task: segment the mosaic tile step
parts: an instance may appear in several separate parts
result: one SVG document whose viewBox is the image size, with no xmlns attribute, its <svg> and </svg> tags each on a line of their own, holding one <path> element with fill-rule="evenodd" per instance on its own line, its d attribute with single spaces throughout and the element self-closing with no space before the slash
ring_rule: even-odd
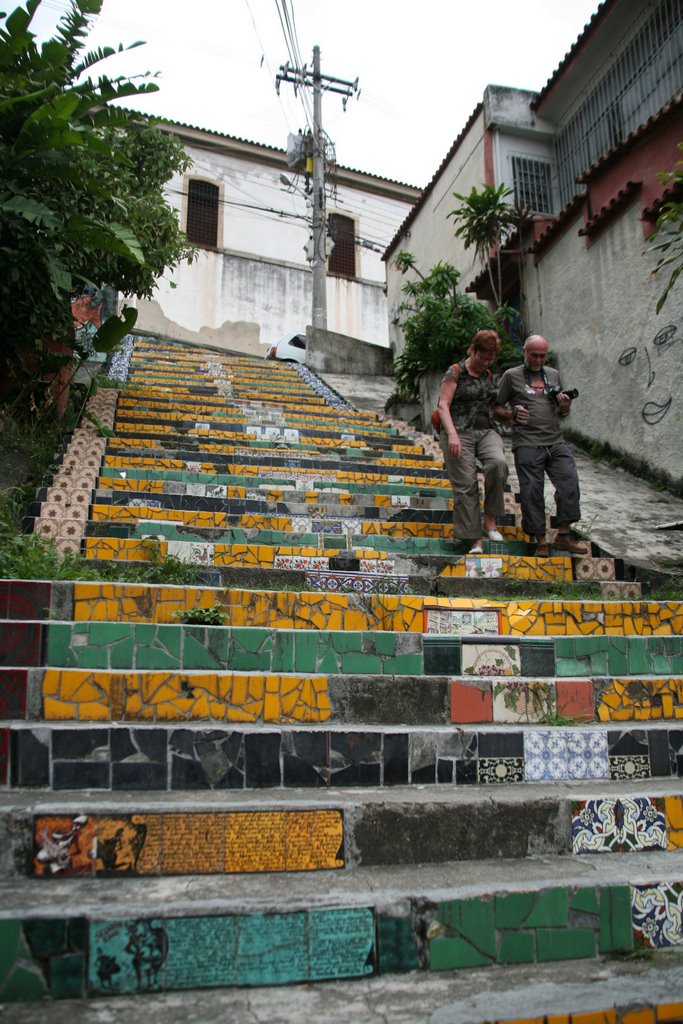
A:
<svg viewBox="0 0 683 1024">
<path fill-rule="evenodd" d="M 213 449 L 228 454 L 235 451 L 294 453 L 310 453 L 312 458 L 339 453 L 350 459 L 362 458 L 381 464 L 387 460 L 399 460 L 411 465 L 420 464 L 433 467 L 439 464 L 422 447 L 395 439 L 381 438 L 357 438 L 352 435 L 329 435 L 316 431 L 307 432 L 285 428 L 281 431 L 267 428 L 250 428 L 236 431 L 232 425 L 221 425 L 208 421 L 161 424 L 148 417 L 128 421 L 118 414 L 114 427 L 117 438 L 124 438 L 131 442 L 140 441 L 146 444 L 150 440 L 166 449 L 199 445 L 205 451 L 204 442 L 209 442 Z"/>
<path fill-rule="evenodd" d="M 463 723 L 478 722 L 539 723 L 559 717 L 567 724 L 587 722 L 683 720 L 683 678 L 585 679 L 564 679 L 488 678 L 484 676 L 476 681 L 470 679 L 453 680 L 450 687 L 451 721 Z M 464 646 L 462 650 L 462 660 L 465 665 L 472 647 Z"/>
<path fill-rule="evenodd" d="M 533 783 L 550 792 L 556 783 L 586 780 L 629 780 L 631 786 L 652 779 L 680 779 L 683 775 L 683 730 L 659 723 L 640 723 L 638 727 L 471 726 L 421 727 L 268 725 L 255 729 L 246 725 L 225 726 L 200 723 L 127 724 L 46 722 L 40 725 L 12 722 L 0 729 L 8 754 L 2 765 L 10 789 L 37 787 L 48 790 L 245 790 L 299 787 L 305 789 L 359 787 L 368 790 L 402 785 L 447 787 Z"/>
<path fill-rule="evenodd" d="M 293 485 L 280 485 L 252 481 L 247 485 L 217 483 L 210 475 L 192 474 L 193 477 L 204 476 L 200 482 L 172 478 L 184 475 L 167 473 L 158 477 L 139 471 L 143 476 L 121 476 L 115 471 L 113 476 L 99 475 L 95 500 L 113 495 L 117 498 L 133 495 L 186 494 L 201 497 L 247 500 L 271 504 L 285 502 L 299 514 L 310 514 L 312 505 L 327 509 L 347 508 L 384 509 L 386 514 L 399 508 L 416 509 L 452 510 L 452 501 L 446 497 L 424 496 L 417 494 L 365 493 L 336 488 L 324 488 L 304 490 Z M 39 491 L 37 498 L 43 500 Z M 365 518 L 372 517 L 369 511 Z"/>
<path fill-rule="evenodd" d="M 359 481 L 346 481 L 342 484 L 334 480 L 307 475 L 299 477 L 295 474 L 263 475 L 256 479 L 253 474 L 243 476 L 217 473 L 206 470 L 185 470 L 180 466 L 176 468 L 165 468 L 154 465 L 152 459 L 147 466 L 137 464 L 140 460 L 133 460 L 129 466 L 120 457 L 106 456 L 98 480 L 98 486 L 105 486 L 105 481 L 134 480 L 148 480 L 152 471 L 154 481 L 177 481 L 189 483 L 241 487 L 250 492 L 285 488 L 301 492 L 317 491 L 371 496 L 369 500 L 385 500 L 386 496 L 415 496 L 421 499 L 443 499 L 452 506 L 452 491 L 450 485 L 437 483 L 433 486 L 409 485 L 381 480 L 370 483 Z"/>
<path fill-rule="evenodd" d="M 68 892 L 74 881 L 55 879 L 48 888 L 56 906 L 45 916 L 45 881 L 27 881 L 15 887 L 0 925 L 6 964 L 0 996 L 6 1002 L 158 993 L 206 987 L 267 986 L 409 972 L 456 970 L 478 966 L 573 961 L 643 950 L 677 949 L 683 940 L 680 922 L 682 882 L 664 857 L 644 885 L 623 871 L 584 875 L 575 866 L 570 874 L 559 866 L 554 885 L 527 875 L 522 884 L 495 861 L 484 862 L 496 884 L 476 882 L 462 863 L 431 873 L 427 885 L 410 866 L 395 873 L 396 901 L 388 908 L 362 870 L 358 895 L 345 885 L 343 872 L 326 872 L 315 887 L 316 875 L 284 875 L 272 880 L 269 910 L 253 886 L 242 900 L 234 898 L 235 878 L 201 876 L 204 905 L 188 898 L 177 899 L 171 912 L 162 900 L 163 883 L 152 878 L 100 879 L 76 908 Z"/>
<path fill-rule="evenodd" d="M 266 809 L 198 810 L 144 810 L 144 800 L 137 800 L 134 812 L 128 807 L 97 812 L 93 798 L 86 799 L 80 813 L 41 813 L 21 822 L 24 835 L 16 840 L 34 848 L 29 874 L 47 880 L 91 876 L 102 877 L 197 875 L 354 869 L 365 851 L 355 843 L 363 832 L 355 828 L 354 813 L 335 806 L 305 810 Z M 595 797 L 562 801 L 557 808 L 563 824 L 571 817 L 571 850 L 574 854 L 668 852 L 683 852 L 683 806 L 681 796 L 651 796 Z M 354 850 L 347 864 L 345 847 Z M 463 817 L 472 809 L 461 803 Z"/>
<path fill-rule="evenodd" d="M 352 595 L 329 595 L 268 591 L 234 590 L 200 586 L 183 588 L 163 585 L 0 580 L 0 611 L 6 619 L 21 612 L 21 618 L 124 622 L 174 622 L 194 609 L 222 607 L 230 617 L 231 609 L 254 610 L 251 620 L 231 624 L 295 629 L 307 625 L 321 629 L 426 633 L 433 636 L 456 636 L 461 633 L 554 638 L 557 658 L 563 659 L 564 673 L 578 676 L 683 675 L 680 658 L 683 654 L 683 607 L 680 602 L 522 601 L 491 601 L 471 598 L 383 596 L 360 601 Z M 15 664 L 6 653 L 5 664 Z"/>
<path fill-rule="evenodd" d="M 387 533 L 375 534 L 342 531 L 341 526 L 336 533 L 312 531 L 263 529 L 258 530 L 236 526 L 214 527 L 189 526 L 160 519 L 111 524 L 107 521 L 77 521 L 77 535 L 115 540 L 154 538 L 182 542 L 192 541 L 200 544 L 219 543 L 232 546 L 240 545 L 255 551 L 265 546 L 284 546 L 293 551 L 303 548 L 314 548 L 317 554 L 324 555 L 327 548 L 352 549 L 366 548 L 370 553 L 362 557 L 371 557 L 371 552 L 376 552 L 378 557 L 389 556 L 458 558 L 454 551 L 455 544 L 449 539 L 418 536 L 392 536 Z M 34 530 L 39 527 L 53 535 L 59 535 L 67 524 L 59 519 L 46 521 L 41 518 L 33 521 Z M 529 547 L 521 542 L 508 542 L 503 546 L 510 553 L 525 555 Z M 321 524 L 327 529 L 331 523 L 328 519 Z M 432 568 L 428 563 L 424 563 L 426 570 Z M 104 554 L 96 557 L 117 557 Z M 27 521 L 27 533 L 31 523 Z"/>
<path fill-rule="evenodd" d="M 109 479 L 100 478 L 101 487 L 88 499 L 98 504 L 128 504 L 133 499 L 143 500 L 148 496 L 156 500 L 174 499 L 168 503 L 182 505 L 180 498 L 190 498 L 196 501 L 217 500 L 224 502 L 218 509 L 229 510 L 229 505 L 245 504 L 248 511 L 262 511 L 303 515 L 331 515 L 354 514 L 362 518 L 386 518 L 394 516 L 401 518 L 423 518 L 427 521 L 448 521 L 447 517 L 452 516 L 452 506 L 446 500 L 398 495 L 364 495 L 340 491 L 318 490 L 302 491 L 292 487 L 239 487 L 209 483 L 189 483 L 182 481 Z M 37 494 L 37 500 L 44 500 L 45 492 Z"/>
<path fill-rule="evenodd" d="M 421 436 L 407 430 L 404 434 L 380 421 L 364 418 L 358 413 L 346 409 L 342 420 L 339 413 L 323 406 L 312 415 L 290 410 L 286 412 L 271 408 L 263 409 L 254 403 L 250 407 L 243 402 L 231 406 L 219 395 L 207 396 L 198 402 L 178 396 L 170 397 L 159 394 L 151 396 L 141 391 L 133 398 L 127 388 L 122 394 L 116 406 L 119 416 L 129 416 L 132 410 L 151 414 L 163 421 L 180 413 L 193 422 L 207 419 L 240 432 L 255 431 L 267 431 L 285 440 L 288 435 L 276 434 L 285 430 L 339 434 L 341 430 L 352 439 L 366 438 L 375 441 L 415 444 L 413 438 Z"/>
<path fill-rule="evenodd" d="M 467 631 L 503 635 L 556 637 L 557 654 L 572 675 L 621 675 L 625 663 L 629 666 L 626 674 L 683 675 L 683 604 L 679 602 L 518 601 L 506 602 L 459 598 L 382 595 L 364 597 L 342 594 L 328 595 L 306 592 L 231 590 L 197 587 L 177 588 L 160 585 L 92 583 L 74 583 L 72 610 L 68 617 L 77 620 L 142 621 L 172 622 L 193 608 L 223 608 L 227 624 L 261 627 L 403 631 L 456 636 L 465 624 Z M 623 636 L 621 643 L 603 639 L 609 635 Z"/>
<path fill-rule="evenodd" d="M 356 521 L 373 520 L 381 521 L 452 524 L 452 511 L 448 509 L 436 509 L 401 507 L 397 505 L 373 505 L 327 500 L 295 501 L 284 496 L 270 501 L 265 494 L 246 497 L 226 497 L 226 487 L 211 486 L 212 494 L 200 493 L 208 490 L 204 484 L 197 487 L 186 485 L 187 493 L 142 492 L 129 490 L 99 491 L 88 495 L 87 505 L 93 504 L 96 508 L 145 507 L 191 511 L 221 512 L 232 515 L 249 514 L 287 516 L 308 519 L 332 520 L 352 518 Z M 37 495 L 36 509 L 29 514 L 39 514 L 40 502 L 55 499 L 44 490 Z M 511 531 L 510 539 L 515 539 L 516 527 L 501 527 Z"/>
<path fill-rule="evenodd" d="M 346 460 L 364 460 L 375 468 L 385 465 L 420 467 L 430 470 L 442 466 L 420 450 L 409 446 L 380 444 L 370 445 L 365 442 L 315 437 L 278 443 L 276 439 L 260 439 L 248 434 L 236 434 L 231 431 L 209 433 L 209 424 L 200 424 L 184 433 L 178 433 L 176 426 L 165 429 L 156 426 L 145 429 L 141 427 L 119 426 L 117 420 L 115 437 L 110 440 L 109 449 L 162 448 L 166 453 L 178 450 L 209 451 L 227 456 L 245 455 L 258 459 L 265 457 L 325 459 L 333 458 L 342 463 Z"/>
<path fill-rule="evenodd" d="M 152 454 L 156 460 L 171 460 L 183 463 L 201 461 L 216 467 L 216 472 L 239 474 L 242 470 L 233 467 L 253 467 L 253 473 L 294 470 L 327 471 L 343 474 L 348 473 L 367 478 L 387 476 L 411 476 L 426 481 L 438 482 L 444 479 L 444 467 L 415 459 L 401 458 L 397 455 L 372 461 L 360 457 L 329 453 L 309 457 L 303 454 L 297 455 L 275 450 L 256 451 L 248 448 L 200 442 L 179 447 L 161 444 L 154 439 L 135 439 L 120 437 L 108 439 L 107 450 L 108 455 L 118 454 L 127 461 L 140 453 L 148 456 Z"/>
<path fill-rule="evenodd" d="M 394 430 L 377 427 L 373 430 L 366 429 L 366 424 L 355 424 L 342 421 L 340 417 L 318 417 L 293 425 L 291 416 L 271 417 L 271 422 L 256 422 L 246 413 L 217 406 L 213 408 L 205 404 L 180 401 L 165 407 L 157 403 L 132 402 L 123 398 L 117 405 L 116 428 L 148 430 L 152 426 L 174 430 L 181 434 L 196 430 L 208 431 L 212 433 L 231 432 L 236 437 L 250 436 L 254 439 L 290 443 L 317 441 L 333 441 L 340 444 L 364 444 L 370 447 L 386 447 L 421 454 L 425 449 Z"/>
<path fill-rule="evenodd" d="M 35 877 L 49 879 L 81 877 L 88 874 L 97 877 L 164 876 L 183 874 L 222 874 L 335 870 L 345 868 L 343 810 L 331 808 L 312 810 L 245 810 L 198 812 L 187 811 L 118 813 L 66 815 L 37 815 L 34 819 L 34 854 L 31 871 Z"/>
<path fill-rule="evenodd" d="M 101 466 L 101 473 L 127 471 L 131 476 L 134 470 L 144 476 L 153 468 L 157 479 L 170 472 L 200 480 L 205 477 L 216 482 L 253 483 L 256 476 L 259 483 L 300 483 L 302 488 L 308 489 L 312 481 L 315 487 L 339 487 L 373 495 L 377 489 L 386 494 L 408 494 L 427 491 L 450 498 L 453 493 L 450 485 L 439 479 L 429 479 L 411 474 L 381 473 L 355 473 L 332 470 L 317 470 L 304 467 L 283 467 L 281 472 L 257 472 L 258 467 L 241 464 L 220 466 L 205 458 L 201 458 L 194 454 L 190 459 L 165 458 L 158 454 L 141 456 L 131 455 L 104 455 Z"/>
</svg>

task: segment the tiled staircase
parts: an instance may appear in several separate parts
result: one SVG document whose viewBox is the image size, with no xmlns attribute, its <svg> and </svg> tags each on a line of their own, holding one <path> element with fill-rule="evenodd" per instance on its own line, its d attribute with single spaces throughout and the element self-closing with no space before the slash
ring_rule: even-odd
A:
<svg viewBox="0 0 683 1024">
<path fill-rule="evenodd" d="M 138 338 L 119 389 L 98 392 L 89 413 L 115 432 L 106 440 L 89 421 L 67 439 L 51 485 L 37 495 L 28 526 L 96 562 L 151 562 L 170 557 L 202 566 L 194 584 L 0 582 L 3 904 L 0 913 L 0 1001 L 145 993 L 208 987 L 254 986 L 586 958 L 683 945 L 683 603 L 648 601 L 622 565 L 595 548 L 588 558 L 530 558 L 512 493 L 501 526 L 506 541 L 475 557 L 458 553 L 451 539 L 451 491 L 431 447 L 373 414 L 354 411 L 307 369 Z"/>
</svg>

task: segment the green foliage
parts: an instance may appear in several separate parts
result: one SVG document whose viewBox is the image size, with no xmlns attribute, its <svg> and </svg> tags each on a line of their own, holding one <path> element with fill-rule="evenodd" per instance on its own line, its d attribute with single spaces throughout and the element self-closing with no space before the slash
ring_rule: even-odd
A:
<svg viewBox="0 0 683 1024">
<path fill-rule="evenodd" d="M 462 238 L 466 249 L 474 246 L 476 255 L 482 266 L 487 269 L 496 307 L 501 306 L 502 300 L 501 249 L 506 236 L 521 223 L 524 214 L 506 200 L 514 191 L 501 183 L 498 187 L 487 184 L 479 192 L 474 186 L 468 196 L 453 192 L 453 196 L 462 203 L 446 215 L 459 225 L 455 231 L 456 237 Z M 490 252 L 494 247 L 497 272 L 495 281 L 491 268 Z"/>
<path fill-rule="evenodd" d="M 100 12 L 103 0 L 74 0 L 50 39 L 38 47 L 30 23 L 42 0 L 28 0 L 27 6 L 0 17 L 0 302 L 3 312 L 0 363 L 3 394 L 22 408 L 39 405 L 45 400 L 46 380 L 70 361 L 74 341 L 70 302 L 71 289 L 84 283 L 111 286 L 126 295 L 151 296 L 156 278 L 194 253 L 180 231 L 174 210 L 164 201 L 161 186 L 174 173 L 186 169 L 189 162 L 178 140 L 129 111 L 109 105 L 114 101 L 158 89 L 146 73 L 135 78 L 90 77 L 90 70 L 118 51 L 108 47 L 85 52 L 89 19 Z M 109 351 L 132 326 L 136 311 L 130 310 L 106 323 L 95 338 L 98 351 Z"/>
<path fill-rule="evenodd" d="M 425 275 L 421 273 L 412 254 L 401 251 L 393 263 L 404 275 L 409 271 L 415 272 L 418 278 L 408 280 L 402 289 L 407 298 L 399 307 L 403 318 L 400 323 L 405 340 L 404 348 L 394 363 L 394 374 L 398 392 L 404 399 L 418 394 L 420 378 L 429 370 L 445 370 L 451 363 L 464 357 L 474 334 L 480 329 L 494 329 L 500 334 L 502 342 L 500 363 L 502 367 L 519 362 L 519 357 L 506 336 L 506 327 L 512 311 L 502 306 L 493 314 L 481 303 L 457 291 L 460 272 L 448 263 L 438 263 Z"/>
<path fill-rule="evenodd" d="M 656 230 L 652 236 L 652 244 L 647 251 L 658 253 L 658 261 L 652 273 L 656 274 L 663 270 L 670 273 L 665 289 L 659 298 L 656 307 L 657 314 L 660 312 L 678 278 L 683 271 L 683 201 L 673 199 L 664 204 L 658 218 Z M 671 172 L 661 172 L 658 176 L 663 185 L 669 189 L 675 189 L 679 195 L 683 187 L 683 160 L 678 160 Z M 683 141 L 678 146 L 679 151 L 683 152 Z"/>
<path fill-rule="evenodd" d="M 177 614 L 184 624 L 217 626 L 224 625 L 227 620 L 226 612 L 219 606 L 214 606 L 210 608 L 196 607 Z"/>
</svg>

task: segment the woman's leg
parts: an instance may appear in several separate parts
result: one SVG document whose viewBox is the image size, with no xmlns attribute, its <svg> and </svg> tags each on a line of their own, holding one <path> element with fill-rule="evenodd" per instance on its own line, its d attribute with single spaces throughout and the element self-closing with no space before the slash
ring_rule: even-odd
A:
<svg viewBox="0 0 683 1024">
<path fill-rule="evenodd" d="M 484 523 L 487 530 L 496 529 L 495 517 L 503 515 L 505 511 L 504 492 L 508 474 L 508 470 L 502 437 L 492 428 L 481 435 L 476 448 L 476 454 L 482 466 L 484 476 L 485 488 L 484 512 L 485 518 Z"/>
<path fill-rule="evenodd" d="M 463 452 L 457 459 L 448 455 L 445 431 L 441 431 L 441 442 L 446 469 L 453 489 L 454 500 L 453 519 L 455 538 L 459 540 L 481 540 L 482 532 L 475 453 L 475 441 L 468 431 L 459 432 Z"/>
</svg>

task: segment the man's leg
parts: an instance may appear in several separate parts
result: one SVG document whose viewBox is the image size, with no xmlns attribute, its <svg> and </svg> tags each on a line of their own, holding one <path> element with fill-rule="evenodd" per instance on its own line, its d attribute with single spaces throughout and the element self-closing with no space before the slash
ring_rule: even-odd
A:
<svg viewBox="0 0 683 1024">
<path fill-rule="evenodd" d="M 540 554 L 544 553 L 546 529 L 546 519 L 544 501 L 544 477 L 546 457 L 546 449 L 541 446 L 525 446 L 514 449 L 515 464 L 520 488 L 520 498 L 522 514 L 522 527 L 526 533 L 536 538 L 537 543 L 541 549 Z"/>
<path fill-rule="evenodd" d="M 554 546 L 577 554 L 588 554 L 588 547 L 577 542 L 570 531 L 570 524 L 581 519 L 579 482 L 575 461 L 569 447 L 565 443 L 550 446 L 547 468 L 548 476 L 555 488 L 555 498 L 557 513 L 558 530 Z"/>
</svg>

